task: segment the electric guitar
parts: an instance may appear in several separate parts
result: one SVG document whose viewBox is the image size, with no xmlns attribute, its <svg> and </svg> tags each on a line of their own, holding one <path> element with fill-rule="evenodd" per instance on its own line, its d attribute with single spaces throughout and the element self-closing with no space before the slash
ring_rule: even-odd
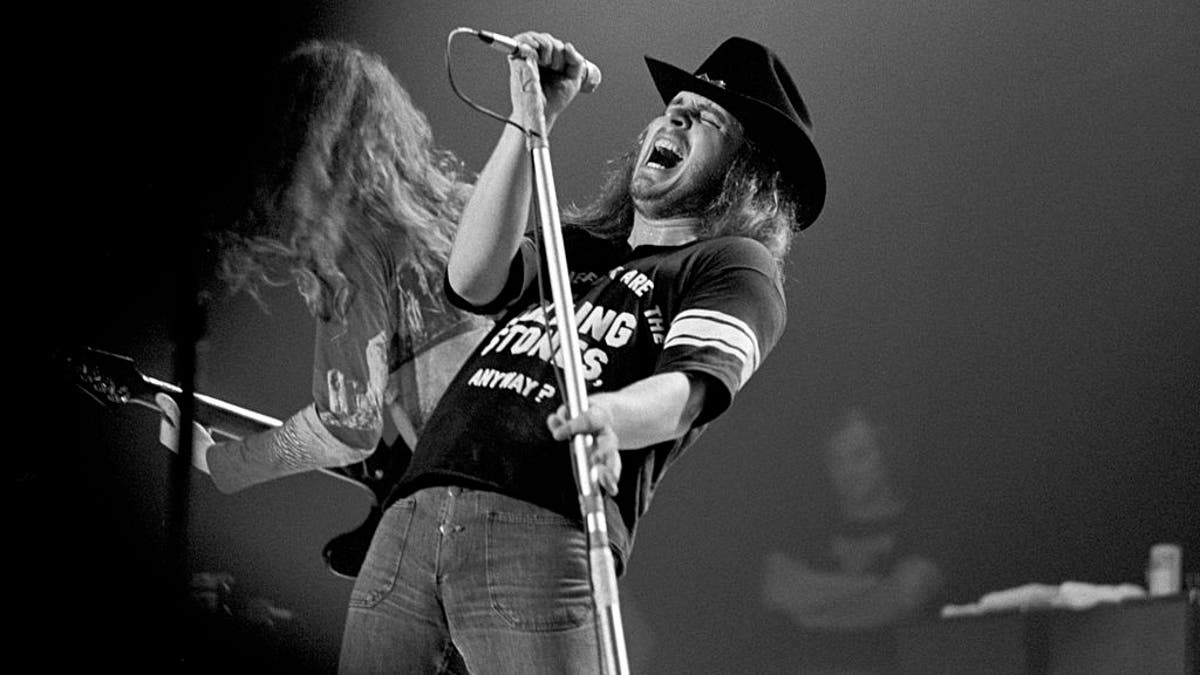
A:
<svg viewBox="0 0 1200 675">
<path fill-rule="evenodd" d="M 372 498 L 370 513 L 359 527 L 331 539 L 323 548 L 322 555 L 328 569 L 339 577 L 352 578 L 357 576 L 371 540 L 382 515 L 382 506 L 393 483 L 404 472 L 412 452 L 398 436 L 392 446 L 381 441 L 375 452 L 362 462 L 342 467 L 322 468 L 316 470 L 367 490 Z M 109 409 L 131 402 L 159 412 L 154 400 L 156 394 L 165 393 L 180 401 L 182 389 L 176 385 L 142 374 L 130 358 L 93 348 L 83 347 L 58 354 L 56 360 L 70 381 L 94 400 Z M 282 421 L 197 392 L 194 397 L 196 421 L 210 430 L 216 440 L 241 438 L 249 434 L 281 426 Z"/>
</svg>

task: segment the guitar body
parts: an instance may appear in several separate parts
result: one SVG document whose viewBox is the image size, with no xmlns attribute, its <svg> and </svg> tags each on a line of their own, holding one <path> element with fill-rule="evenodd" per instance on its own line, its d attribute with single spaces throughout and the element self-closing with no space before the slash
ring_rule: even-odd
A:
<svg viewBox="0 0 1200 675">
<path fill-rule="evenodd" d="M 375 532 L 381 519 L 383 510 L 380 502 L 372 503 L 369 513 L 360 526 L 355 529 L 337 536 L 328 541 L 322 550 L 322 557 L 328 569 L 335 574 L 347 578 L 355 578 L 361 569 Z"/>
<path fill-rule="evenodd" d="M 390 446 L 381 440 L 375 452 L 362 462 L 344 467 L 338 467 L 325 470 L 370 490 L 372 494 L 372 501 L 368 515 L 357 528 L 332 538 L 322 549 L 322 556 L 327 568 L 336 575 L 346 578 L 356 578 L 361 568 L 383 512 L 383 505 L 392 486 L 407 468 L 412 455 L 411 450 L 399 435 Z"/>
<path fill-rule="evenodd" d="M 390 489 L 407 467 L 412 451 L 398 435 L 395 442 L 389 445 L 381 440 L 375 452 L 362 462 L 340 467 L 321 468 L 317 470 L 350 483 L 369 492 L 372 500 L 370 511 L 361 525 L 330 540 L 323 549 L 322 555 L 328 569 L 337 576 L 354 579 L 360 570 L 375 530 L 382 516 L 382 506 Z M 179 400 L 183 392 L 178 386 L 142 374 L 130 358 L 95 349 L 84 347 L 59 355 L 57 359 L 71 382 L 94 400 L 108 408 L 126 404 L 136 404 L 158 411 L 154 396 L 163 392 Z M 194 419 L 217 436 L 235 439 L 282 425 L 281 421 L 202 394 L 193 394 Z"/>
</svg>

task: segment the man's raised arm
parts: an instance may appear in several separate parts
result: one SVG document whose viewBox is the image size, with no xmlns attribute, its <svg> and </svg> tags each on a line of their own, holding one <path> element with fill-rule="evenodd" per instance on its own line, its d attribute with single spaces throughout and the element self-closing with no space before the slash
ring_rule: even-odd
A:
<svg viewBox="0 0 1200 675">
<path fill-rule="evenodd" d="M 497 298 L 503 289 L 528 219 L 532 176 L 524 135 L 509 123 L 478 179 L 462 215 L 447 269 L 449 283 L 456 293 L 472 304 L 485 305 Z M 509 119 L 526 128 L 532 128 L 540 110 L 544 110 L 547 130 L 578 92 L 584 77 L 586 61 L 572 45 L 545 33 L 522 33 L 515 38 L 523 44 L 522 59 L 510 59 L 510 93 L 513 109 Z M 529 59 L 535 60 L 539 68 L 528 67 Z"/>
</svg>

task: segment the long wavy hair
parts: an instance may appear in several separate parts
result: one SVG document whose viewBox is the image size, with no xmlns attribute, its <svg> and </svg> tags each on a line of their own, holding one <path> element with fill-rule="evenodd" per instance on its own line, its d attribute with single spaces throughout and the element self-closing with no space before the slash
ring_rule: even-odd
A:
<svg viewBox="0 0 1200 675">
<path fill-rule="evenodd" d="M 698 214 L 702 218 L 700 237 L 743 236 L 760 241 L 775 258 L 778 275 L 782 278 L 783 262 L 790 248 L 793 232 L 798 229 L 805 207 L 794 195 L 784 175 L 773 158 L 746 139 L 735 153 L 722 181 L 714 189 Z M 564 222 L 607 240 L 624 241 L 631 234 L 635 206 L 629 189 L 642 140 L 640 136 L 633 149 L 612 161 L 604 183 L 597 197 L 587 205 L 570 207 L 564 214 Z"/>
<path fill-rule="evenodd" d="M 427 120 L 379 57 L 340 42 L 309 42 L 295 50 L 282 62 L 268 105 L 268 133 L 260 151 L 247 210 L 221 238 L 221 274 L 234 291 L 246 290 L 258 299 L 259 284 L 282 285 L 295 282 L 311 313 L 322 320 L 343 321 L 354 288 L 338 261 L 373 246 L 388 245 L 394 250 L 401 293 L 421 292 L 433 302 L 441 302 L 441 279 L 459 216 L 470 191 L 459 161 L 449 152 L 435 147 Z M 419 331 L 421 319 L 416 302 L 406 302 L 411 326 Z"/>
</svg>

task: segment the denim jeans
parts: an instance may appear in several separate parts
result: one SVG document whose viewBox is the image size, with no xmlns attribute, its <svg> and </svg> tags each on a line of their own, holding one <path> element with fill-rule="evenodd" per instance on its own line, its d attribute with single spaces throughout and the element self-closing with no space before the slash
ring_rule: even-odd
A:
<svg viewBox="0 0 1200 675">
<path fill-rule="evenodd" d="M 379 673 L 570 674 L 600 672 L 588 568 L 586 535 L 579 525 L 552 511 L 495 493 L 455 487 L 426 488 L 395 503 L 385 513 L 351 594 L 339 669 L 342 674 Z"/>
</svg>

